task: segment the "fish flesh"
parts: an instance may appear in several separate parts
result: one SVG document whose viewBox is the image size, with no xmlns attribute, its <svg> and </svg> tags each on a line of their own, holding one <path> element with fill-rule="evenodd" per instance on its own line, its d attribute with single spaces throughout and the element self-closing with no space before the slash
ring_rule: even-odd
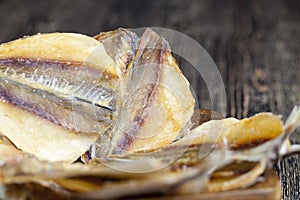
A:
<svg viewBox="0 0 300 200">
<path fill-rule="evenodd" d="M 0 45 L 0 140 L 0 186 L 2 199 L 31 198 L 82 199 L 113 199 L 117 198 L 191 194 L 203 191 L 213 192 L 231 190 L 248 186 L 255 183 L 266 169 L 282 156 L 300 152 L 300 147 L 289 143 L 288 135 L 300 126 L 300 107 L 295 107 L 284 125 L 280 116 L 269 113 L 261 113 L 246 119 L 225 118 L 209 111 L 194 111 L 195 101 L 189 88 L 189 83 L 180 70 L 172 55 L 168 42 L 150 29 L 146 29 L 140 38 L 129 29 L 119 29 L 90 37 L 79 34 L 65 33 L 39 34 Z M 200 123 L 192 122 L 200 113 Z M 81 156 L 84 163 L 73 162 Z M 48 196 L 43 196 L 46 191 Z"/>
<path fill-rule="evenodd" d="M 112 119 L 112 114 L 116 108 L 116 91 L 120 73 L 124 67 L 115 57 L 111 57 L 107 52 L 113 53 L 114 49 L 106 50 L 105 45 L 93 38 L 79 34 L 67 33 L 53 33 L 49 34 L 38 34 L 30 37 L 26 37 L 0 46 L 0 118 L 1 122 L 0 131 L 8 137 L 18 148 L 35 155 L 44 160 L 73 162 L 85 152 L 95 142 L 99 135 L 104 133 L 110 126 Z M 131 60 L 128 52 L 133 52 L 135 47 L 132 41 L 136 40 L 135 34 L 122 29 L 110 34 L 117 34 L 123 41 L 122 51 L 126 53 L 118 57 L 124 61 L 124 65 Z M 114 43 L 113 36 L 110 43 Z M 119 51 L 118 46 L 114 50 Z"/>
<path fill-rule="evenodd" d="M 16 189 L 18 185 L 24 185 L 19 192 L 26 195 L 30 194 L 32 196 L 39 195 L 39 190 L 46 191 L 51 195 L 61 199 L 71 198 L 82 199 L 111 199 L 131 197 L 140 197 L 167 195 L 182 195 L 196 193 L 203 191 L 214 192 L 246 187 L 256 182 L 269 164 L 274 162 L 274 159 L 284 155 L 282 151 L 277 151 L 283 147 L 287 149 L 284 153 L 289 152 L 289 147 L 286 138 L 290 132 L 300 125 L 300 108 L 295 108 L 291 115 L 290 120 L 285 123 L 283 133 L 269 140 L 248 148 L 244 147 L 240 149 L 233 148 L 232 150 L 216 145 L 212 152 L 200 160 L 196 153 L 193 155 L 188 152 L 199 152 L 200 145 L 196 148 L 192 146 L 185 153 L 185 164 L 175 168 L 178 162 L 159 170 L 146 173 L 131 173 L 120 171 L 104 166 L 95 166 L 76 163 L 71 165 L 62 163 L 55 163 L 43 162 L 33 157 L 20 159 L 17 166 L 14 162 L 6 162 L 6 165 L 0 166 L 1 177 L 1 181 L 5 186 L 7 191 L 12 191 Z M 130 164 L 137 160 L 138 156 L 145 158 L 143 161 L 145 165 L 151 165 L 156 160 L 158 165 L 160 162 L 164 162 L 164 155 L 167 155 L 166 150 L 157 155 L 141 155 L 135 152 L 135 156 L 129 155 L 124 159 L 122 163 L 124 167 L 136 167 Z M 261 120 L 280 119 L 279 117 L 269 114 L 260 114 L 248 119 L 242 120 L 231 120 L 233 125 L 225 125 L 227 130 L 220 135 L 223 137 L 228 137 L 227 133 L 235 129 L 237 124 L 244 125 L 247 130 L 251 132 L 251 127 L 245 125 L 244 121 L 249 121 L 255 123 Z M 224 120 L 216 120 L 220 123 L 210 121 L 200 125 L 204 127 L 211 123 L 213 128 L 222 124 Z M 18 195 L 17 191 L 6 195 Z M 202 136 L 199 127 L 197 133 Z M 199 140 L 193 145 L 201 143 Z M 257 129 L 263 130 L 264 126 Z M 265 136 L 270 135 L 268 131 Z M 195 159 L 199 160 L 193 163 Z"/>
<path fill-rule="evenodd" d="M 133 32 L 123 29 L 119 30 L 100 34 L 93 38 L 77 34 L 58 33 L 48 34 L 41 34 L 14 41 L 0 46 L 0 67 L 2 74 L 0 89 L 2 101 L 1 120 L 11 125 L 0 129 L 18 148 L 33 154 L 44 160 L 54 161 L 59 160 L 74 161 L 98 139 L 97 148 L 101 153 L 92 153 L 98 157 L 108 157 L 112 154 L 121 154 L 125 152 L 135 152 L 160 148 L 172 142 L 186 126 L 191 126 L 190 119 L 194 111 L 194 99 L 189 88 L 189 83 L 183 75 L 172 56 L 167 41 L 148 28 L 139 40 Z M 11 113 L 23 113 L 18 117 L 23 116 L 21 122 L 16 122 L 18 118 Z M 152 117 L 154 112 L 158 117 L 155 122 Z M 77 149 L 77 154 L 73 154 L 69 149 Z M 67 141 L 75 141 L 67 145 L 63 144 Z M 35 121 L 39 126 L 33 126 Z M 62 141 L 60 145 L 55 142 Z"/>
<path fill-rule="evenodd" d="M 136 152 L 157 149 L 165 146 L 171 143 L 185 126 L 190 125 L 190 120 L 194 111 L 194 99 L 190 91 L 188 82 L 180 71 L 171 54 L 167 41 L 148 28 L 142 35 L 135 55 L 123 78 L 120 82 L 119 95 L 119 105 L 116 111 L 116 118 L 111 132 L 112 134 L 109 149 L 108 156 L 115 154 L 122 154 L 126 152 Z M 157 117 L 153 118 L 154 114 Z"/>
</svg>

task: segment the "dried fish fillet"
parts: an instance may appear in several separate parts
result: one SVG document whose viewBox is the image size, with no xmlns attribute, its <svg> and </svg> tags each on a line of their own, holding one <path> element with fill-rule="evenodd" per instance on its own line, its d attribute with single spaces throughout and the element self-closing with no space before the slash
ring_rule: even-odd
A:
<svg viewBox="0 0 300 200">
<path fill-rule="evenodd" d="M 174 170 L 173 165 L 160 170 L 146 173 L 131 173 L 119 171 L 103 166 L 96 167 L 79 164 L 67 165 L 59 163 L 52 163 L 42 162 L 34 158 L 24 159 L 22 165 L 17 165 L 10 163 L 4 166 L 0 167 L 2 182 L 6 188 L 6 192 L 16 189 L 16 183 L 28 189 L 22 192 L 25 194 L 38 188 L 47 191 L 59 199 L 69 198 L 84 199 L 111 199 L 131 197 L 135 196 L 144 197 L 148 195 L 175 194 L 179 195 L 186 194 L 197 193 L 202 190 L 215 191 L 220 191 L 233 189 L 247 186 L 255 182 L 266 166 L 266 164 L 274 159 L 273 155 L 282 156 L 277 150 L 286 145 L 282 139 L 299 125 L 300 117 L 300 109 L 297 108 L 290 119 L 290 123 L 286 123 L 284 127 L 285 133 L 271 139 L 249 149 L 233 150 L 216 148 L 206 157 L 190 166 L 186 162 L 186 167 L 180 168 Z M 223 177 L 228 176 L 228 170 L 235 175 L 237 169 L 241 175 L 237 176 Z M 127 162 L 134 162 L 135 158 L 125 159 L 122 164 L 125 166 Z M 235 161 L 240 164 L 233 164 L 234 168 L 230 167 L 223 167 Z M 258 116 L 248 119 L 257 123 Z M 253 158 L 257 159 L 254 163 L 246 161 Z M 150 164 L 153 160 L 149 159 L 144 159 Z M 189 160 L 192 161 L 194 157 L 190 154 Z M 209 180 L 210 175 L 214 177 L 210 182 Z M 28 184 L 33 184 L 34 186 L 28 188 Z M 235 119 L 233 124 L 242 122 L 238 122 Z M 200 150 L 198 146 L 194 151 Z M 241 163 L 243 160 L 248 162 Z M 269 117 L 269 114 L 263 116 Z M 243 173 L 239 170 L 245 170 Z M 216 175 L 212 173 L 216 171 Z M 36 191 L 33 195 L 37 195 Z M 162 156 L 164 154 L 157 154 Z"/>
<path fill-rule="evenodd" d="M 188 82 L 179 69 L 172 56 L 167 41 L 148 28 L 141 37 L 136 54 L 132 62 L 120 83 L 118 105 L 116 112 L 116 116 L 109 140 L 104 140 L 100 141 L 100 147 L 104 143 L 110 143 L 109 149 L 107 154 L 110 156 L 115 154 L 118 155 L 130 152 L 148 151 L 164 147 L 173 141 L 184 128 L 186 126 L 190 125 L 190 120 L 194 110 L 194 99 L 190 91 Z"/>
<path fill-rule="evenodd" d="M 96 139 L 110 127 L 113 113 L 116 105 L 116 90 L 119 79 L 122 74 L 118 73 L 124 66 L 109 56 L 103 44 L 95 39 L 84 35 L 68 33 L 53 33 L 51 34 L 41 34 L 17 40 L 0 46 L 0 72 L 1 122 L 7 126 L 0 126 L 0 131 L 4 134 L 19 148 L 35 155 L 43 160 L 72 162 L 84 153 Z M 119 35 L 123 40 L 122 50 L 128 52 L 134 52 L 135 45 L 131 42 L 137 39 L 133 33 L 123 30 L 118 30 L 114 33 Z M 124 61 L 124 65 L 132 59 L 127 54 L 118 56 Z M 111 53 L 114 49 L 108 49 Z M 113 38 L 110 43 L 114 43 Z"/>
<path fill-rule="evenodd" d="M 97 40 L 79 34 L 43 34 L 14 41 L 10 43 L 1 45 L 0 49 L 3 53 L 0 59 L 0 68 L 2 72 L 0 89 L 2 99 L 5 103 L 9 102 L 21 109 L 27 111 L 73 132 L 79 132 L 79 137 L 84 133 L 90 133 L 84 136 L 91 137 L 90 142 L 83 144 L 80 152 L 87 148 L 95 140 L 96 134 L 104 135 L 101 139 L 101 150 L 105 145 L 105 134 L 113 124 L 109 139 L 109 154 L 119 154 L 125 151 L 134 152 L 164 147 L 174 140 L 183 127 L 190 125 L 189 121 L 193 113 L 194 100 L 189 89 L 189 84 L 180 71 L 172 56 L 167 42 L 148 28 L 139 41 L 139 45 L 136 53 L 134 53 L 138 39 L 133 33 L 124 29 L 120 29 L 116 31 L 101 34 L 95 37 Z M 40 159 L 45 159 L 43 147 L 48 148 L 53 145 L 48 141 L 49 146 L 44 146 L 35 153 L 36 146 L 29 148 L 27 144 L 23 144 L 23 139 L 18 137 L 10 130 L 3 128 L 2 132 L 10 138 L 19 148 L 38 155 Z M 161 118 L 152 118 L 153 114 L 162 111 Z M 30 138 L 32 134 L 27 133 L 26 137 Z M 80 142 L 75 136 L 74 141 Z M 57 155 L 53 155 L 52 161 Z M 158 122 L 162 124 L 157 126 Z"/>
<path fill-rule="evenodd" d="M 75 131 L 68 130 L 36 115 L 32 114 L 26 110 L 22 110 L 15 106 L 9 103 L 0 102 L 0 121 L 6 124 L 0 130 L 19 148 L 25 151 L 33 154 L 42 160 L 71 162 L 75 160 L 88 149 L 91 144 L 98 138 L 97 134 L 75 132 Z"/>
<path fill-rule="evenodd" d="M 240 149 L 252 147 L 256 146 L 264 142 L 272 139 L 282 134 L 284 129 L 282 121 L 280 116 L 269 113 L 260 113 L 251 117 L 240 120 L 233 118 L 228 118 L 220 120 L 212 120 L 205 123 L 193 129 L 189 134 L 185 136 L 181 139 L 171 144 L 170 146 L 190 145 L 209 144 L 226 145 L 230 149 Z"/>
<path fill-rule="evenodd" d="M 281 120 L 279 116 L 268 113 L 260 113 L 248 119 L 247 118 L 242 120 L 238 123 L 233 125 L 233 127 L 226 133 L 226 137 L 228 144 L 230 148 L 235 149 L 248 148 L 259 144 L 276 137 L 283 133 L 283 125 Z"/>
<path fill-rule="evenodd" d="M 128 153 L 118 157 L 133 160 L 142 160 L 146 158 L 150 158 L 156 160 L 167 163 L 175 157 L 179 158 L 174 162 L 172 164 L 174 169 L 182 168 L 183 167 L 196 165 L 201 162 L 201 160 L 207 156 L 213 151 L 217 149 L 226 152 L 235 151 L 240 151 L 244 149 L 250 148 L 271 140 L 277 137 L 283 133 L 283 125 L 279 116 L 268 113 L 261 113 L 254 116 L 240 120 L 233 118 L 228 118 L 220 120 L 212 120 L 204 123 L 190 131 L 191 132 L 179 140 L 172 143 L 159 150 L 142 153 Z M 264 124 L 268 124 L 267 128 L 261 125 Z M 237 130 L 243 127 L 242 132 Z M 235 141 L 231 139 L 235 137 Z M 239 147 L 234 145 L 239 144 Z M 241 137 L 238 137 L 239 133 Z"/>
<path fill-rule="evenodd" d="M 232 118 L 208 121 L 185 132 L 192 127 L 191 121 L 194 110 L 194 99 L 189 89 L 189 84 L 178 67 L 171 54 L 167 41 L 149 29 L 139 38 L 131 31 L 124 29 L 99 34 L 93 38 L 77 34 L 58 33 L 38 35 L 14 41 L 0 46 L 0 133 L 4 135 L 0 137 L 0 199 L 27 197 L 41 198 L 41 193 L 48 192 L 49 198 L 64 199 L 109 199 L 147 196 L 197 193 L 204 190 L 214 192 L 246 187 L 256 182 L 267 166 L 281 156 L 300 151 L 300 146 L 289 144 L 288 135 L 300 125 L 300 109 L 296 106 L 284 126 L 279 116 L 268 113 L 261 113 L 249 118 L 239 120 Z M 84 159 L 88 165 L 77 163 L 70 164 L 89 149 Z M 103 165 L 103 161 L 111 167 Z M 124 170 L 119 171 L 111 168 Z"/>
</svg>

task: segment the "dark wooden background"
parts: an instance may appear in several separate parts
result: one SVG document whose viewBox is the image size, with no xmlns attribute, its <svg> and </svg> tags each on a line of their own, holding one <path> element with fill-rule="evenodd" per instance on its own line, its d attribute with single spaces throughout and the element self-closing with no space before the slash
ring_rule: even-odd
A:
<svg viewBox="0 0 300 200">
<path fill-rule="evenodd" d="M 87 1 L 71 0 L 62 1 L 58 0 L 36 1 L 0 0 L 0 43 L 24 36 L 34 34 L 38 32 L 51 32 L 58 31 L 77 32 L 89 35 L 94 35 L 100 32 L 114 29 L 120 27 L 139 27 L 152 26 L 169 28 L 185 33 L 199 42 L 209 53 L 215 61 L 222 75 L 226 87 L 227 99 L 227 115 L 242 118 L 264 110 L 282 114 L 285 119 L 293 106 L 300 103 L 300 1 L 296 0 L 281 1 L 277 0 L 271 1 L 210 1 L 182 0 L 115 1 L 101 1 L 91 0 Z M 283 199 L 300 199 L 300 156 L 292 156 L 280 162 L 276 167 L 280 173 L 283 195 Z M 292 142 L 300 143 L 300 136 L 299 131 L 291 136 Z M 203 96 L 204 100 L 200 99 L 201 105 L 205 107 L 207 99 Z"/>
</svg>

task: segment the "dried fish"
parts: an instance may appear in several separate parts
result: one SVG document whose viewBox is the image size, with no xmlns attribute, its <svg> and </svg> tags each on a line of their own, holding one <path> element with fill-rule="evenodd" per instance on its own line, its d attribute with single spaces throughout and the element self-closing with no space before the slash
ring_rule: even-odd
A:
<svg viewBox="0 0 300 200">
<path fill-rule="evenodd" d="M 300 151 L 300 147 L 289 143 L 288 136 L 294 129 L 300 126 L 300 107 L 295 107 L 284 126 L 280 117 L 269 113 L 261 113 L 249 118 L 239 120 L 234 118 L 214 119 L 192 127 L 191 119 L 194 115 L 194 99 L 189 89 L 189 83 L 181 72 L 171 54 L 167 41 L 148 28 L 139 39 L 131 30 L 119 29 L 115 31 L 99 34 L 93 38 L 77 34 L 58 33 L 38 35 L 14 41 L 0 46 L 0 118 L 1 122 L 0 163 L 0 198 L 5 199 L 26 198 L 31 197 L 40 198 L 43 192 L 48 192 L 49 198 L 64 199 L 110 199 L 132 197 L 197 193 L 204 190 L 214 192 L 246 187 L 256 182 L 267 167 L 280 157 Z M 83 158 L 86 164 L 77 162 L 70 164 L 88 150 Z"/>
<path fill-rule="evenodd" d="M 125 68 L 118 61 L 108 55 L 104 45 L 95 39 L 84 35 L 67 33 L 54 33 L 50 34 L 41 34 L 17 40 L 0 46 L 0 121 L 6 126 L 0 126 L 0 131 L 4 134 L 19 148 L 35 155 L 43 160 L 72 162 L 85 152 L 96 139 L 110 127 L 113 112 L 116 108 L 116 89 L 120 77 L 119 68 Z M 133 41 L 137 39 L 133 33 L 123 30 L 118 30 L 114 33 L 123 40 L 122 52 L 134 52 L 134 47 Z M 126 54 L 118 56 L 126 64 L 131 58 Z M 115 47 L 116 53 L 120 50 Z M 108 50 L 113 53 L 113 48 Z M 110 43 L 114 43 L 113 37 Z"/>
<path fill-rule="evenodd" d="M 220 191 L 233 189 L 247 186 L 256 182 L 269 162 L 283 155 L 280 149 L 283 148 L 288 149 L 289 145 L 284 138 L 295 128 L 299 126 L 300 118 L 300 109 L 296 108 L 292 114 L 292 120 L 284 126 L 285 133 L 271 139 L 251 148 L 233 149 L 224 148 L 216 145 L 212 152 L 205 157 L 199 158 L 196 154 L 190 154 L 189 151 L 199 152 L 201 145 L 196 148 L 190 147 L 184 156 L 186 156 L 185 163 L 181 163 L 181 167 L 174 168 L 178 162 L 160 170 L 146 173 L 131 173 L 119 171 L 103 166 L 92 166 L 76 163 L 71 165 L 59 163 L 54 163 L 42 162 L 35 158 L 31 158 L 21 159 L 18 165 L 8 162 L 0 168 L 2 178 L 1 182 L 7 186 L 7 188 L 15 189 L 17 183 L 26 185 L 31 184 L 35 185 L 31 190 L 41 187 L 50 191 L 54 195 L 58 195 L 62 198 L 91 199 L 111 199 L 131 196 L 159 195 L 164 194 L 184 194 L 197 193 L 203 190 L 212 191 Z M 155 160 L 157 165 L 164 161 L 167 149 L 156 154 L 152 153 L 141 155 L 135 152 L 135 157 L 131 155 L 118 161 L 125 167 L 137 167 L 132 163 L 138 160 L 138 156 L 144 157 L 143 163 L 150 166 Z M 223 137 L 228 137 L 226 133 L 230 133 L 231 128 L 235 129 L 236 124 L 244 125 L 244 121 L 232 120 L 232 126 L 220 135 Z M 230 178 L 224 173 L 230 169 L 234 175 L 235 169 L 244 170 L 246 172 Z M 209 123 L 213 126 L 222 124 L 224 120 L 218 120 L 219 124 L 213 121 L 207 122 L 207 124 L 199 125 L 205 127 Z M 234 169 L 223 167 L 236 161 L 240 164 L 233 164 L 236 168 Z M 248 119 L 254 122 L 261 118 L 262 114 Z M 276 117 L 269 114 L 263 114 L 264 117 L 269 118 Z M 194 145 L 203 143 L 203 140 L 196 140 Z M 192 162 L 194 158 L 199 161 Z M 209 181 L 210 176 L 214 177 Z M 222 179 L 225 175 L 228 178 Z M 266 136 L 271 132 L 267 132 Z"/>
<path fill-rule="evenodd" d="M 74 161 L 79 154 L 69 155 L 70 151 L 64 149 L 75 149 L 82 154 L 97 138 L 98 134 L 102 134 L 100 147 L 102 152 L 106 143 L 110 143 L 108 154 L 119 154 L 124 151 L 133 152 L 159 148 L 172 142 L 183 128 L 190 125 L 189 121 L 193 113 L 194 100 L 189 88 L 189 83 L 182 74 L 171 55 L 167 42 L 148 28 L 141 38 L 133 61 L 131 61 L 137 39 L 132 32 L 121 29 L 114 32 L 104 33 L 95 37 L 100 43 L 86 36 L 71 34 L 55 34 L 39 35 L 15 41 L 1 46 L 5 57 L 1 59 L 2 71 L 1 94 L 2 100 L 2 120 L 12 125 L 0 130 L 20 148 L 36 155 L 41 159 L 53 161 L 60 160 Z M 78 142 L 74 146 L 54 144 L 61 150 L 48 151 L 56 140 L 61 141 L 73 140 Z M 16 110 L 23 114 L 22 123 L 14 124 L 18 119 L 8 110 L 13 110 L 13 106 L 17 106 Z M 105 140 L 105 134 L 108 129 L 113 125 L 109 141 Z M 47 135 L 47 127 L 53 127 L 50 132 L 57 131 L 59 136 L 55 137 L 53 133 Z M 159 116 L 155 122 L 151 116 L 159 111 L 163 111 Z M 41 130 L 31 124 L 38 121 L 39 127 L 46 124 Z M 24 141 L 34 139 L 38 143 L 34 145 Z M 14 134 L 22 130 L 26 138 Z M 71 52 L 71 50 L 79 52 L 76 58 Z M 120 48 L 113 47 L 115 41 Z M 71 136 L 75 138 L 63 139 Z M 40 135 L 34 134 L 40 131 Z M 25 124 L 30 126 L 24 128 Z M 81 53 L 80 49 L 85 49 Z M 56 158 L 58 153 L 60 158 Z M 158 122 L 162 124 L 157 126 Z"/>
<path fill-rule="evenodd" d="M 189 83 L 182 74 L 170 53 L 170 49 L 166 41 L 148 28 L 141 37 L 136 55 L 133 61 L 121 82 L 121 87 L 119 92 L 120 98 L 120 105 L 117 114 L 116 122 L 112 131 L 112 139 L 110 149 L 110 154 L 121 154 L 124 152 L 134 152 L 160 148 L 167 145 L 173 141 L 179 133 L 189 122 L 194 111 L 194 99 L 189 89 Z"/>
</svg>

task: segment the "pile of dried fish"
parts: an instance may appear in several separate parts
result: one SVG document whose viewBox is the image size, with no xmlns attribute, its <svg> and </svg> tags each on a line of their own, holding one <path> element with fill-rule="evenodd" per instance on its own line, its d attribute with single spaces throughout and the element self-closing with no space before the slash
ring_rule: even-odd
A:
<svg viewBox="0 0 300 200">
<path fill-rule="evenodd" d="M 239 120 L 232 118 L 213 120 L 202 123 L 192 121 L 195 102 L 189 88 L 189 83 L 180 70 L 173 57 L 167 41 L 148 28 L 140 37 L 126 28 L 113 31 L 99 34 L 93 38 L 79 34 L 65 33 L 39 34 L 0 45 L 0 130 L 1 134 L 0 155 L 0 168 L 1 198 L 37 199 L 41 198 L 82 199 L 107 199 L 153 195 L 197 193 L 201 191 L 220 191 L 246 187 L 256 182 L 265 169 L 281 156 L 298 151 L 300 147 L 289 144 L 288 135 L 300 125 L 300 109 L 296 106 L 284 126 L 279 116 L 268 113 L 261 113 L 247 119 Z M 200 111 L 200 117 L 205 116 L 207 111 Z M 46 191 L 48 196 L 43 196 Z"/>
</svg>

